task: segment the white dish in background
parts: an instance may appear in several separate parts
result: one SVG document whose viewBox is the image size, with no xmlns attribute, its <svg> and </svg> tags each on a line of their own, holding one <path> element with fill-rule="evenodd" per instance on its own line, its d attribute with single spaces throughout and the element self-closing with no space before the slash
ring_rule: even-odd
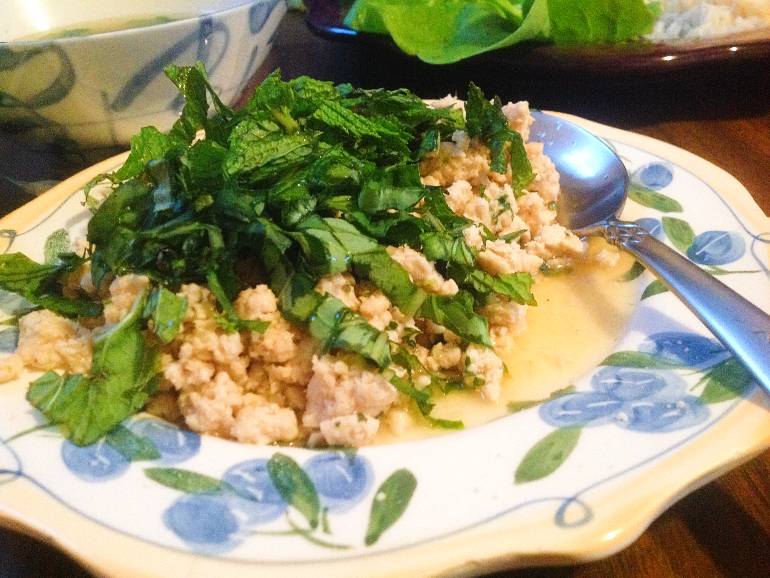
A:
<svg viewBox="0 0 770 578">
<path fill-rule="evenodd" d="M 24 0 L 6 0 L 0 4 L 0 89 L 5 95 L 0 121 L 0 130 L 26 141 L 88 148 L 129 144 L 130 137 L 150 124 L 166 131 L 177 118 L 183 104 L 176 88 L 163 74 L 167 65 L 192 65 L 201 60 L 206 67 L 212 84 L 224 102 L 230 103 L 239 97 L 270 49 L 273 35 L 286 11 L 285 0 L 168 0 L 160 3 L 152 0 L 47 0 L 31 2 Z M 159 18 L 170 20 L 164 23 L 140 26 L 142 22 L 151 23 Z"/>
<path fill-rule="evenodd" d="M 175 430 L 143 415 L 126 424 L 130 432 L 156 450 L 133 461 L 107 443 L 79 450 L 51 429 L 34 429 L 41 417 L 24 401 L 25 381 L 0 385 L 0 522 L 44 537 L 98 573 L 109 576 L 250 576 L 257 570 L 279 576 L 338 576 L 433 575 L 446 572 L 472 574 L 508 567 L 587 561 L 613 553 L 629 544 L 667 507 L 683 495 L 770 446 L 769 399 L 673 295 L 658 292 L 653 278 L 644 272 L 640 286 L 648 296 L 639 301 L 630 326 L 607 364 L 575 380 L 577 391 L 475 428 L 420 441 L 363 448 L 354 453 L 244 445 Z M 702 159 L 663 142 L 578 119 L 572 119 L 608 140 L 626 162 L 636 187 L 623 216 L 652 227 L 702 265 L 764 309 L 770 311 L 770 222 L 735 178 Z M 6 248 L 41 258 L 46 237 L 63 228 L 76 234 L 87 218 L 78 191 L 92 176 L 120 165 L 121 155 L 71 178 L 0 222 Z M 266 469 L 267 460 L 297 481 L 288 501 L 277 492 Z"/>
</svg>

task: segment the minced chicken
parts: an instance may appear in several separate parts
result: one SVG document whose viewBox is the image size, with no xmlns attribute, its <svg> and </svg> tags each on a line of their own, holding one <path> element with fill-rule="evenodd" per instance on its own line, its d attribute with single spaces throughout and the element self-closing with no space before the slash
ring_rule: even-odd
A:
<svg viewBox="0 0 770 578">
<path fill-rule="evenodd" d="M 382 427 L 400 431 L 410 419 L 404 398 L 386 378 L 353 354 L 321 352 L 305 329 L 292 324 L 281 315 L 275 294 L 265 285 L 257 285 L 241 292 L 233 304 L 240 318 L 270 322 L 265 333 L 246 331 L 228 333 L 216 322 L 216 301 L 207 288 L 189 283 L 178 290 L 189 304 L 180 332 L 163 353 L 161 391 L 147 409 L 167 418 L 181 420 L 194 431 L 250 443 L 292 443 L 316 445 L 360 446 L 372 443 Z M 520 272 L 536 274 L 545 265 L 559 265 L 585 252 L 585 245 L 572 233 L 557 223 L 554 204 L 559 194 L 559 176 L 539 143 L 527 143 L 526 151 L 537 177 L 518 199 L 512 188 L 512 175 L 491 172 L 489 149 L 460 130 L 421 163 L 423 183 L 445 187 L 449 208 L 475 222 L 462 233 L 467 244 L 478 251 L 478 266 L 492 275 Z M 499 400 L 505 367 L 495 350 L 463 342 L 449 330 L 430 321 L 405 316 L 380 290 L 345 273 L 322 277 L 315 290 L 335 296 L 395 342 L 411 339 L 415 355 L 429 371 L 449 372 L 472 380 L 477 393 L 491 402 Z M 0 377 L 14 378 L 22 367 L 85 372 L 90 367 L 92 331 L 47 311 L 35 311 L 20 320 L 19 351 L 0 368 Z M 413 282 L 431 294 L 452 295 L 459 291 L 456 282 L 444 278 L 431 261 L 407 245 L 387 249 L 392 258 L 403 266 Z M 526 307 L 496 295 L 482 308 L 498 351 L 526 327 Z M 104 312 L 104 324 L 119 323 L 148 284 L 146 276 L 128 275 L 116 278 L 109 287 L 109 300 Z M 532 119 L 526 101 L 503 107 L 510 125 L 528 139 Z M 447 97 L 433 106 L 463 106 L 457 99 Z M 430 376 L 416 376 L 413 384 L 419 388 L 430 384 Z M 91 287 L 87 271 L 83 271 L 84 285 Z M 404 368 L 393 366 L 395 374 L 406 375 Z M 499 238 L 490 241 L 487 229 Z"/>
</svg>

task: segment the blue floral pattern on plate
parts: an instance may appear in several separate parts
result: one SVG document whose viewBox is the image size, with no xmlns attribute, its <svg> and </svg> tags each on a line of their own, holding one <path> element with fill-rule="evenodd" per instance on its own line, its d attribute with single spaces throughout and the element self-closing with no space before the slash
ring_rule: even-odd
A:
<svg viewBox="0 0 770 578">
<path fill-rule="evenodd" d="M 77 448 L 51 431 L 40 431 L 19 387 L 7 420 L 0 423 L 0 502 L 3 489 L 30 482 L 95 523 L 167 548 L 249 562 L 321 564 L 347 556 L 362 558 L 372 552 L 398 552 L 509 516 L 526 527 L 536 504 L 556 504 L 551 521 L 560 531 L 594 523 L 606 506 L 601 493 L 610 479 L 621 483 L 650 468 L 661 458 L 679 451 L 735 411 L 751 405 L 739 401 L 753 390 L 753 380 L 722 347 L 685 315 L 673 297 L 655 293 L 656 298 L 642 301 L 637 320 L 618 348 L 600 367 L 577 379 L 570 391 L 468 433 L 454 434 L 408 446 L 366 448 L 356 452 L 247 447 L 184 431 L 146 415 L 130 421 L 116 435 L 86 448 Z M 614 143 L 627 160 L 639 194 L 627 204 L 628 217 L 676 247 L 713 274 L 727 275 L 738 287 L 767 290 L 767 268 L 753 247 L 770 239 L 752 231 L 719 195 L 685 169 L 628 145 Z M 42 255 L 41 238 L 74 223 L 81 201 L 74 195 L 4 242 L 35 257 Z M 134 515 L 138 501 L 145 509 L 141 518 Z"/>
<path fill-rule="evenodd" d="M 634 172 L 632 176 L 632 182 L 637 182 L 648 188 L 655 190 L 659 190 L 664 188 L 671 184 L 673 180 L 673 168 L 669 163 L 653 162 L 641 167 Z"/>
<path fill-rule="evenodd" d="M 103 440 L 85 447 L 80 447 L 68 441 L 63 442 L 61 452 L 61 458 L 70 471 L 81 479 L 90 482 L 102 482 L 113 479 L 123 474 L 129 467 L 130 461 L 105 441 Z"/>
</svg>

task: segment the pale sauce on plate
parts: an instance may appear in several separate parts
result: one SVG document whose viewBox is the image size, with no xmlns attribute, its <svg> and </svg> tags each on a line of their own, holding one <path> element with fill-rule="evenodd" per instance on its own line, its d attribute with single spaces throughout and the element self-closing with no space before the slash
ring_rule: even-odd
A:
<svg viewBox="0 0 770 578">
<path fill-rule="evenodd" d="M 527 316 L 527 330 L 512 339 L 511 345 L 499 352 L 508 370 L 503 382 L 501 399 L 497 402 L 486 400 L 477 392 L 454 392 L 438 400 L 432 415 L 445 419 L 462 420 L 466 429 L 508 415 L 510 402 L 530 401 L 547 399 L 550 394 L 568 386 L 595 367 L 607 356 L 624 333 L 639 298 L 638 282 L 621 280 L 633 263 L 633 258 L 626 254 L 621 254 L 619 262 L 613 267 L 598 264 L 590 257 L 574 266 L 570 272 L 552 276 L 539 275 L 533 289 L 538 305 L 528 309 Z M 417 415 L 413 415 L 401 432 L 395 433 L 383 422 L 375 443 L 391 443 L 439 435 L 451 430 L 431 427 Z M 591 239 L 589 256 L 607 244 L 597 239 Z"/>
</svg>

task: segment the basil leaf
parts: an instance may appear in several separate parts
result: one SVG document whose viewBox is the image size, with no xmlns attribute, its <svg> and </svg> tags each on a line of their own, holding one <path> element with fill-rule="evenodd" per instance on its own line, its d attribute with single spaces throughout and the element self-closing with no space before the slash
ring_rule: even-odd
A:
<svg viewBox="0 0 770 578">
<path fill-rule="evenodd" d="M 66 298 L 62 295 L 63 276 L 76 270 L 85 260 L 71 253 L 59 254 L 54 262 L 49 264 L 39 264 L 20 253 L 0 254 L 0 289 L 17 294 L 30 303 L 68 317 L 94 317 L 101 314 L 102 308 L 100 303 L 81 298 L 72 299 Z"/>
<path fill-rule="evenodd" d="M 404 315 L 411 316 L 419 309 L 426 297 L 425 292 L 411 282 L 409 275 L 401 265 L 392 259 L 384 249 L 378 249 L 374 251 L 354 256 L 353 263 L 355 272 L 362 277 L 368 279 L 376 285 L 399 309 Z"/>
<path fill-rule="evenodd" d="M 156 388 L 159 356 L 145 341 L 140 325 L 144 299 L 140 297 L 136 300 L 130 313 L 118 324 L 94 336 L 92 366 L 88 376 L 76 374 L 62 376 L 52 372 L 48 372 L 30 384 L 26 399 L 46 416 L 50 423 L 61 425 L 66 436 L 78 445 L 89 445 L 105 435 L 126 418 L 142 408 Z"/>
<path fill-rule="evenodd" d="M 369 175 L 363 184 L 357 200 L 358 207 L 366 213 L 372 214 L 390 209 L 404 210 L 409 209 L 419 202 L 425 194 L 425 187 L 421 184 L 419 170 L 416 164 L 394 165 L 385 169 Z"/>
<path fill-rule="evenodd" d="M 485 318 L 475 313 L 472 306 L 473 300 L 469 293 L 459 292 L 451 297 L 428 295 L 420 308 L 418 315 L 427 318 L 436 323 L 445 327 L 467 341 L 492 347 L 492 343 L 489 334 L 488 322 Z"/>
<path fill-rule="evenodd" d="M 188 304 L 186 298 L 180 297 L 163 287 L 157 287 L 151 293 L 145 307 L 144 316 L 152 321 L 151 330 L 163 343 L 168 344 L 175 338 L 178 333 L 186 312 Z"/>
<path fill-rule="evenodd" d="M 531 291 L 531 287 L 534 281 L 531 275 L 527 273 L 516 273 L 493 276 L 481 270 L 474 270 L 464 279 L 464 284 L 476 291 L 483 294 L 493 293 L 507 297 L 516 303 L 535 306 L 537 303 Z"/>
<path fill-rule="evenodd" d="M 322 350 L 340 349 L 358 353 L 377 364 L 381 368 L 387 367 L 390 363 L 390 348 L 387 335 L 373 327 L 361 316 L 346 308 L 342 302 L 335 298 L 326 295 L 315 310 L 309 322 L 309 330 L 312 336 L 320 342 Z"/>
</svg>

